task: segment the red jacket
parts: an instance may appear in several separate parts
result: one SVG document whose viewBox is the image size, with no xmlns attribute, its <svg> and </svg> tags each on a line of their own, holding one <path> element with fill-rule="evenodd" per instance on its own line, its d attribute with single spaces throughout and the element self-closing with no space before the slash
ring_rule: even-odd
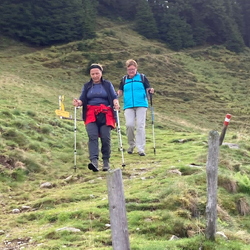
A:
<svg viewBox="0 0 250 250">
<path fill-rule="evenodd" d="M 115 128 L 115 125 L 116 123 L 112 108 L 102 104 L 100 106 L 88 105 L 87 106 L 86 119 L 85 124 L 86 124 L 97 121 L 96 120 L 96 115 L 100 113 L 105 113 L 106 115 L 106 125 L 108 126 L 112 126 L 110 127 Z"/>
</svg>

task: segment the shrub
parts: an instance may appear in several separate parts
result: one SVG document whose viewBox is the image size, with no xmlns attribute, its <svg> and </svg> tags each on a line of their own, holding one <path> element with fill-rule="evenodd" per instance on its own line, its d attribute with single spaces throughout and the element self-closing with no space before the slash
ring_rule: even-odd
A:
<svg viewBox="0 0 250 250">
<path fill-rule="evenodd" d="M 52 130 L 51 126 L 47 125 L 42 125 L 44 126 L 40 126 L 42 127 L 40 128 L 42 133 L 45 134 L 49 134 Z"/>
<path fill-rule="evenodd" d="M 22 114 L 21 113 L 20 111 L 15 109 L 13 112 L 13 114 L 18 116 Z"/>
<path fill-rule="evenodd" d="M 155 48 L 155 53 L 157 54 L 161 54 L 161 50 L 157 48 L 156 50 Z"/>
<path fill-rule="evenodd" d="M 107 58 L 107 60 L 113 60 L 113 54 L 112 53 L 108 53 Z"/>
<path fill-rule="evenodd" d="M 116 63 L 116 67 L 119 68 L 123 68 L 124 66 L 123 62 L 121 61 L 117 61 Z"/>
<path fill-rule="evenodd" d="M 14 116 L 8 111 L 5 111 L 5 110 L 1 112 L 3 116 L 11 118 Z"/>
<path fill-rule="evenodd" d="M 109 36 L 115 36 L 116 35 L 115 31 L 111 30 L 107 30 L 103 31 L 103 34 Z"/>
<path fill-rule="evenodd" d="M 24 162 L 26 166 L 28 171 L 31 172 L 41 172 L 42 170 L 42 166 L 38 163 L 31 159 L 27 158 L 28 159 L 24 159 L 23 162 Z"/>
<path fill-rule="evenodd" d="M 11 173 L 12 180 L 13 179 L 16 181 L 21 182 L 25 180 L 25 176 L 26 174 L 24 170 L 22 169 L 17 169 Z"/>
<path fill-rule="evenodd" d="M 2 134 L 2 137 L 6 139 L 6 140 L 10 140 L 16 143 L 20 146 L 24 146 L 26 145 L 28 141 L 26 137 L 20 132 L 13 129 L 10 129 L 6 131 Z"/>
<path fill-rule="evenodd" d="M 236 173 L 235 178 L 236 176 L 237 183 L 238 181 L 239 192 L 248 193 L 249 195 L 250 191 L 250 180 L 248 176 L 244 174 L 243 176 L 241 173 Z"/>
<path fill-rule="evenodd" d="M 79 51 L 83 51 L 87 49 L 87 47 L 85 43 L 83 42 L 79 42 L 77 46 L 77 48 Z"/>
<path fill-rule="evenodd" d="M 24 122 L 24 121 L 19 120 L 15 120 L 12 124 L 14 126 L 20 129 L 24 128 L 26 125 Z"/>
<path fill-rule="evenodd" d="M 35 117 L 36 115 L 36 113 L 32 111 L 27 111 L 26 114 L 31 117 Z"/>
<path fill-rule="evenodd" d="M 28 147 L 32 150 L 37 151 L 35 152 L 40 152 L 40 153 L 44 152 L 44 150 L 40 145 L 39 143 L 35 142 L 31 143 L 30 143 Z"/>
</svg>

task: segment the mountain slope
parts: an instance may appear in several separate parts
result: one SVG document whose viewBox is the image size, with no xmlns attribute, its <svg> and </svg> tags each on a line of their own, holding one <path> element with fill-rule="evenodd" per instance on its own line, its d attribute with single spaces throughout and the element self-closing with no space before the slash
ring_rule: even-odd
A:
<svg viewBox="0 0 250 250">
<path fill-rule="evenodd" d="M 123 175 L 130 237 L 131 249 L 197 249 L 201 246 L 205 249 L 247 249 L 249 242 L 249 214 L 250 208 L 249 186 L 250 161 L 249 150 L 249 90 L 250 54 L 248 50 L 238 55 L 218 46 L 199 48 L 176 52 L 171 51 L 159 42 L 146 40 L 130 29 L 131 24 L 125 23 L 115 24 L 106 19 L 100 19 L 96 39 L 45 48 L 32 48 L 2 37 L 0 51 L 0 135 L 1 205 L 3 212 L 1 216 L 0 241 L 1 249 L 19 249 L 23 246 L 27 249 L 111 249 L 111 232 L 109 226 L 108 200 L 105 173 L 94 174 L 88 170 L 87 136 L 81 121 L 77 122 L 77 171 L 74 173 L 74 125 L 72 120 L 61 119 L 54 114 L 58 106 L 58 95 L 65 95 L 65 109 L 74 115 L 71 100 L 79 95 L 83 84 L 90 77 L 85 73 L 90 62 L 98 62 L 104 65 L 104 77 L 112 81 L 117 89 L 121 78 L 125 72 L 124 63 L 128 58 L 135 58 L 139 64 L 139 71 L 145 73 L 156 91 L 153 98 L 156 147 L 156 156 L 153 152 L 153 139 L 150 108 L 148 112 L 147 125 L 147 156 L 143 158 L 136 155 L 125 155 L 126 166 L 123 170 Z M 239 149 L 234 150 L 225 145 L 220 148 L 218 200 L 218 231 L 223 231 L 229 240 L 219 238 L 213 243 L 206 241 L 204 235 L 206 224 L 205 216 L 206 200 L 206 166 L 208 133 L 212 129 L 221 130 L 226 112 L 233 115 L 224 141 L 239 145 Z M 116 131 L 112 131 L 112 169 L 121 167 L 121 154 L 118 150 L 118 139 Z M 67 226 L 80 229 L 79 234 L 56 230 Z M 123 146 L 126 150 L 124 118 L 121 111 L 120 116 L 122 127 Z M 41 183 L 51 182 L 51 188 L 41 188 Z M 169 241 L 172 235 L 180 237 L 179 241 Z M 80 109 L 76 113 L 80 120 Z"/>
</svg>

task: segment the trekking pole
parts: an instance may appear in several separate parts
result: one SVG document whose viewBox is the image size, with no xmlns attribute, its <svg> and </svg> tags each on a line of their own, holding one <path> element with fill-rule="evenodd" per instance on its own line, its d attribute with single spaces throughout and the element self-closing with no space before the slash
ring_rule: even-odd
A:
<svg viewBox="0 0 250 250">
<path fill-rule="evenodd" d="M 118 125 L 116 128 L 117 135 L 118 145 L 117 143 L 118 147 L 118 153 L 120 150 L 120 143 L 119 136 Z"/>
<path fill-rule="evenodd" d="M 126 165 L 124 162 L 124 155 L 123 150 L 122 139 L 120 126 L 119 115 L 119 110 L 116 110 L 117 125 L 117 129 L 119 141 L 119 148 L 121 152 L 122 158 L 122 167 L 125 167 Z"/>
<path fill-rule="evenodd" d="M 76 146 L 76 139 L 77 125 L 77 121 L 76 117 L 77 113 L 77 108 L 75 105 L 74 110 L 74 168 L 73 166 L 75 173 L 77 168 L 76 163 L 76 157 L 77 153 Z"/>
<path fill-rule="evenodd" d="M 155 138 L 154 125 L 154 113 L 153 102 L 152 93 L 148 92 L 149 93 L 150 101 L 151 116 L 152 124 L 152 132 L 153 140 L 154 154 L 156 154 Z"/>
</svg>

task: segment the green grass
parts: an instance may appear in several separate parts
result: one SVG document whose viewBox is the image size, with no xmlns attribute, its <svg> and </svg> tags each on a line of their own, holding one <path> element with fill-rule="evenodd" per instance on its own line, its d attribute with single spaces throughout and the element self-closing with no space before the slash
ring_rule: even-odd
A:
<svg viewBox="0 0 250 250">
<path fill-rule="evenodd" d="M 121 78 L 125 72 L 124 63 L 129 58 L 135 58 L 139 64 L 139 71 L 146 74 L 156 91 L 153 97 L 156 155 L 154 150 L 150 109 L 148 113 L 146 130 L 147 134 L 146 157 L 124 153 L 126 167 L 122 168 L 122 160 L 116 130 L 112 131 L 112 148 L 111 169 L 121 168 L 123 179 L 131 249 L 182 250 L 203 249 L 207 250 L 236 249 L 248 249 L 250 228 L 249 222 L 250 206 L 249 180 L 250 168 L 249 117 L 249 88 L 250 54 L 249 50 L 237 55 L 220 46 L 203 47 L 173 52 L 157 41 L 150 41 L 140 36 L 129 28 L 127 23 L 115 24 L 106 19 L 101 19 L 98 25 L 97 35 L 95 39 L 44 48 L 33 48 L 1 36 L 0 63 L 0 201 L 2 209 L 1 218 L 0 248 L 4 248 L 4 242 L 8 240 L 9 246 L 16 247 L 19 240 L 26 249 L 112 249 L 109 213 L 106 173 L 102 172 L 94 173 L 88 170 L 87 135 L 82 121 L 77 121 L 77 170 L 74 172 L 74 121 L 56 117 L 59 95 L 65 95 L 65 108 L 73 116 L 72 98 L 79 96 L 82 86 L 89 78 L 85 71 L 90 62 L 100 62 L 104 67 L 104 77 L 112 81 L 117 89 Z M 210 130 L 221 131 L 226 113 L 232 113 L 232 118 L 225 137 L 225 142 L 238 144 L 240 149 L 232 149 L 224 145 L 220 147 L 218 186 L 218 230 L 226 234 L 228 241 L 217 235 L 215 243 L 205 240 L 206 216 L 206 165 L 208 146 L 208 135 Z M 120 115 L 123 147 L 127 149 L 123 111 Z M 73 233 L 56 230 L 67 226 L 78 228 L 81 232 Z M 48 189 L 40 188 L 43 182 L 51 182 L 52 188 Z M 21 213 L 13 214 L 12 209 L 21 209 Z M 77 110 L 77 119 L 81 119 L 81 110 Z M 178 240 L 169 240 L 173 235 L 178 236 Z M 22 208 L 29 205 L 28 211 Z"/>
</svg>

